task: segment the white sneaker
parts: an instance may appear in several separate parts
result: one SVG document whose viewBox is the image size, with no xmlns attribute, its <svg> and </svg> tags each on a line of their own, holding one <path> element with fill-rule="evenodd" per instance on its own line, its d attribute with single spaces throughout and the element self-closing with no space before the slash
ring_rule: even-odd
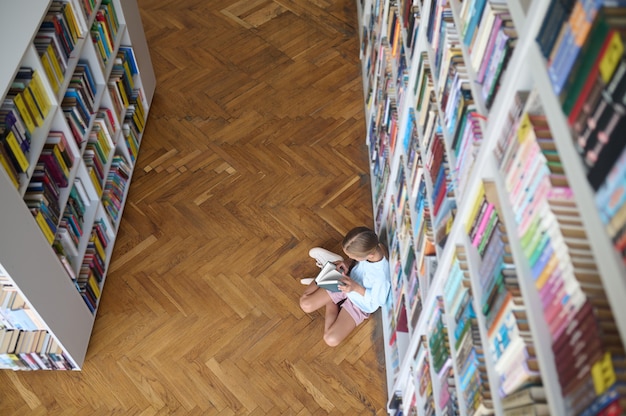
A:
<svg viewBox="0 0 626 416">
<path fill-rule="evenodd" d="M 343 261 L 343 257 L 328 250 L 318 247 L 310 249 L 309 256 L 316 260 L 316 265 L 321 268 L 328 262 Z"/>
<path fill-rule="evenodd" d="M 300 280 L 301 284 L 306 285 L 310 285 L 316 279 L 312 278 L 304 278 Z"/>
</svg>

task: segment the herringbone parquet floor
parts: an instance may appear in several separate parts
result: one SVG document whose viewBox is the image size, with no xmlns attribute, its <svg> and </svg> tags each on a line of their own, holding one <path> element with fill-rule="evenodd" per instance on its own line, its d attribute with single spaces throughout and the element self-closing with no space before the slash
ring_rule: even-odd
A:
<svg viewBox="0 0 626 416">
<path fill-rule="evenodd" d="M 331 350 L 322 343 L 323 314 L 305 314 L 298 308 L 299 278 L 312 276 L 317 269 L 306 253 L 315 244 L 338 250 L 341 236 L 354 225 L 372 225 L 371 193 L 367 165 L 355 0 L 140 0 L 142 16 L 158 81 L 158 85 L 83 372 L 0 373 L 0 415 L 385 415 L 386 390 L 379 314 L 370 319 L 342 345 Z"/>
</svg>

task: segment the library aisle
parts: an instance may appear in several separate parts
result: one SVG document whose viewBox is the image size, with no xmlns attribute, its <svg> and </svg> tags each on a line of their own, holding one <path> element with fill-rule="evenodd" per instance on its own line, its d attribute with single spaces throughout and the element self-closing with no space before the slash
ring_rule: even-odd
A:
<svg viewBox="0 0 626 416">
<path fill-rule="evenodd" d="M 341 236 L 354 225 L 373 224 L 360 66 L 356 1 L 186 1 L 138 0 L 157 81 L 156 89 L 82 371 L 0 371 L 0 415 L 258 415 L 387 414 L 387 391 L 379 314 L 336 349 L 327 348 L 322 340 L 323 315 L 303 313 L 299 308 L 300 278 L 315 274 L 315 264 L 307 258 L 308 249 L 315 244 L 338 250 Z"/>
</svg>

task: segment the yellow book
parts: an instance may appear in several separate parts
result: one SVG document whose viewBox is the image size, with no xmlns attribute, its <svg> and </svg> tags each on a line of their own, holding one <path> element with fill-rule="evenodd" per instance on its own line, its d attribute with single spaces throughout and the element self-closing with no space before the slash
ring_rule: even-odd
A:
<svg viewBox="0 0 626 416">
<path fill-rule="evenodd" d="M 599 63 L 599 71 L 603 81 L 608 84 L 624 52 L 624 46 L 620 35 L 618 31 L 613 31 L 606 51 Z"/>
<path fill-rule="evenodd" d="M 59 63 L 59 58 L 51 42 L 48 47 L 48 55 L 49 55 L 52 66 L 53 69 L 57 77 L 58 81 L 60 85 L 63 84 L 64 78 L 64 73 Z"/>
<path fill-rule="evenodd" d="M 65 3 L 64 5 L 63 12 L 66 22 L 74 43 L 76 43 L 82 35 L 75 16 L 74 11 L 70 3 Z"/>
<path fill-rule="evenodd" d="M 98 284 L 93 274 L 90 274 L 88 279 L 88 283 L 91 288 L 96 299 L 99 299 L 101 295 L 101 292 Z"/>
<path fill-rule="evenodd" d="M 29 133 L 33 133 L 36 127 L 34 120 L 30 114 L 28 109 L 24 100 L 21 96 L 21 94 L 19 94 L 14 97 L 14 102 L 21 117 Z"/>
<path fill-rule="evenodd" d="M 105 48 L 103 43 L 104 41 L 100 35 L 100 32 L 98 32 L 98 40 L 95 42 L 97 46 L 99 54 L 101 57 L 103 62 L 107 62 L 108 58 L 106 49 Z"/>
<path fill-rule="evenodd" d="M 5 155 L 1 152 L 0 153 L 0 163 L 4 168 L 11 181 L 18 190 L 19 188 L 19 181 L 17 176 L 17 173 L 13 167 L 10 161 L 6 159 Z"/>
<path fill-rule="evenodd" d="M 58 93 L 60 86 L 55 73 L 52 67 L 51 60 L 50 56 L 46 53 L 41 56 L 41 62 L 47 77 L 54 92 Z"/>
<path fill-rule="evenodd" d="M 53 151 L 54 155 L 57 160 L 59 165 L 62 169 L 66 177 L 69 177 L 70 172 L 70 168 L 67 165 L 63 157 L 59 148 L 60 147 L 56 145 L 52 148 L 52 153 Z"/>
<path fill-rule="evenodd" d="M 52 244 L 54 240 L 54 235 L 42 213 L 39 210 L 35 216 L 35 219 L 37 223 L 41 229 L 45 237 L 49 244 Z"/>
<path fill-rule="evenodd" d="M 133 120 L 134 120 L 136 125 L 139 132 L 142 132 L 144 128 L 144 122 L 141 117 L 138 111 L 134 111 L 133 114 Z"/>
<path fill-rule="evenodd" d="M 106 253 L 98 236 L 92 233 L 91 237 L 91 241 L 96 249 L 97 252 L 101 259 L 105 259 L 106 257 Z"/>
<path fill-rule="evenodd" d="M 42 78 L 38 71 L 35 71 L 29 86 L 40 109 L 44 118 L 48 115 L 51 107 L 51 101 L 48 95 L 43 82 Z"/>
<path fill-rule="evenodd" d="M 43 123 L 44 116 L 39 108 L 35 98 L 33 92 L 28 85 L 20 94 L 23 98 L 32 116 L 36 126 L 41 126 Z"/>
<path fill-rule="evenodd" d="M 119 80 L 116 80 L 116 84 L 120 92 L 120 95 L 122 99 L 124 104 L 124 108 L 128 108 L 130 104 L 129 100 L 129 96 L 126 91 L 123 81 L 121 79 L 117 79 Z"/>
<path fill-rule="evenodd" d="M 100 184 L 95 171 L 93 168 L 89 168 L 89 176 L 90 176 L 95 189 L 97 194 L 99 198 L 102 196 L 102 188 L 101 184 Z"/>
<path fill-rule="evenodd" d="M 484 197 L 485 196 L 484 185 L 481 183 L 473 205 L 472 204 L 472 209 L 469 215 L 468 220 L 466 226 L 466 231 L 469 236 L 474 220 L 478 214 L 480 208 Z"/>
<path fill-rule="evenodd" d="M 131 89 L 134 88 L 134 81 L 128 60 L 124 60 L 123 62 L 123 66 L 125 70 L 126 75 L 129 81 L 129 86 L 130 84 Z"/>
<path fill-rule="evenodd" d="M 10 149 L 18 163 L 23 172 L 26 172 L 29 166 L 29 162 L 25 154 L 21 148 L 19 143 L 14 134 L 13 131 L 9 131 L 5 139 Z"/>
</svg>

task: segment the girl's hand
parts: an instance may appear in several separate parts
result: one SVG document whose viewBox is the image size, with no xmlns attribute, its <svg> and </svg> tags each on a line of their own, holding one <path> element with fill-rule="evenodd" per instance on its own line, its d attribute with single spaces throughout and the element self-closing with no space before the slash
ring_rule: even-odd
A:
<svg viewBox="0 0 626 416">
<path fill-rule="evenodd" d="M 350 264 L 344 261 L 338 261 L 334 263 L 339 271 L 346 276 L 349 271 L 350 265 Z"/>
<path fill-rule="evenodd" d="M 338 285 L 341 292 L 348 293 L 354 291 L 362 295 L 366 294 L 365 293 L 365 288 L 357 283 L 344 273 L 344 277 L 341 280 L 342 284 Z"/>
</svg>

